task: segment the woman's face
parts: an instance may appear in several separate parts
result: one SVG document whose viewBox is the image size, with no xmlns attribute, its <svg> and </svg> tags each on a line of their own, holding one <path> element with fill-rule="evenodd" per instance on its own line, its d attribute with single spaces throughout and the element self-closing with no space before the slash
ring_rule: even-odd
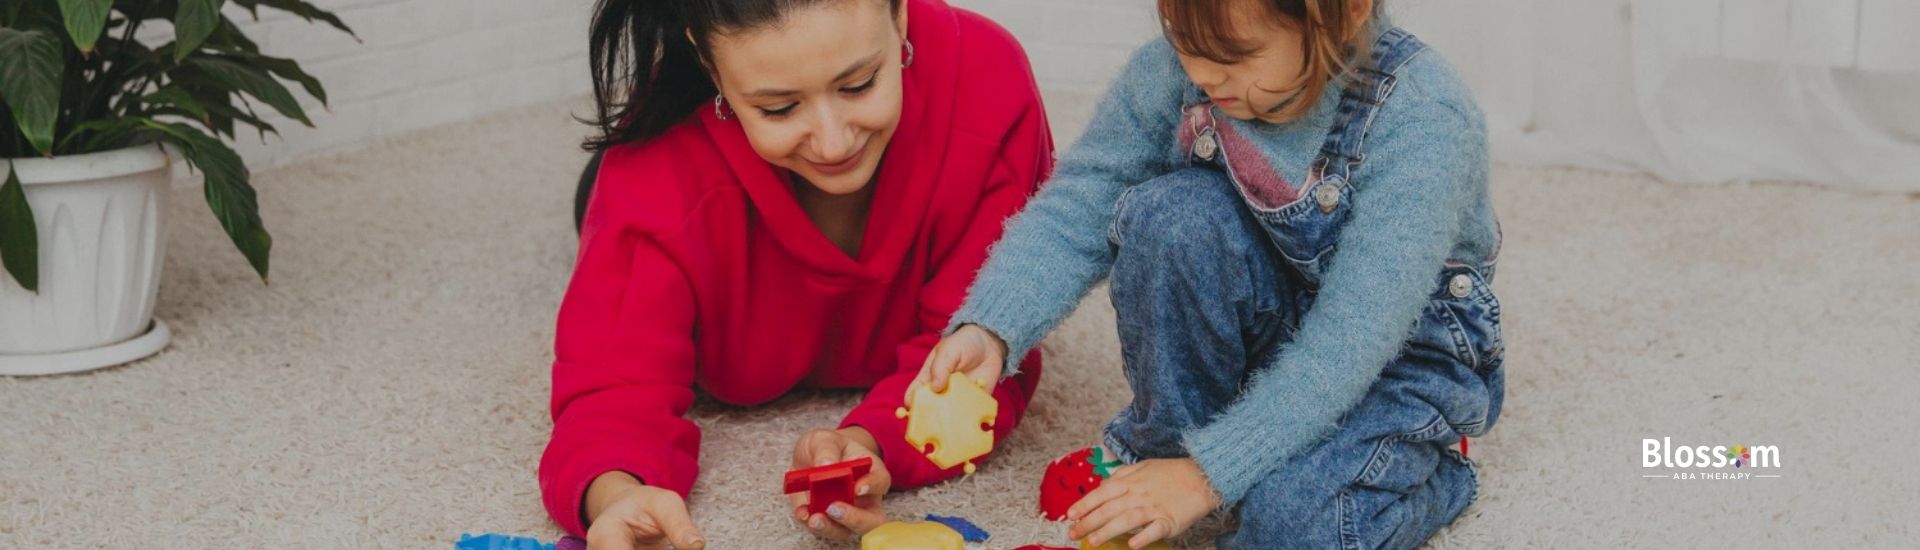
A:
<svg viewBox="0 0 1920 550">
<path fill-rule="evenodd" d="M 869 183 L 899 122 L 902 106 L 902 42 L 906 24 L 904 10 L 897 21 L 885 0 L 830 0 L 792 11 L 779 23 L 746 30 L 716 33 L 709 45 L 717 84 L 755 151 L 769 162 L 793 172 L 823 192 L 839 195 L 860 191 Z"/>
</svg>

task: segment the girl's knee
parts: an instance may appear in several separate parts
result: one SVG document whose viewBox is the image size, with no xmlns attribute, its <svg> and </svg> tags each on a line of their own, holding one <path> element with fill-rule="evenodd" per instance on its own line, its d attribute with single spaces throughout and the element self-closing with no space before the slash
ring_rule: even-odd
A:
<svg viewBox="0 0 1920 550">
<path fill-rule="evenodd" d="M 1340 477 L 1360 456 L 1337 461 L 1329 453 L 1301 468 L 1278 471 L 1251 490 L 1236 509 L 1238 528 L 1219 539 L 1219 548 L 1416 548 L 1460 515 L 1477 496 L 1478 476 L 1471 462 L 1439 444 L 1420 442 L 1402 452 L 1431 453 L 1432 462 L 1413 455 L 1395 455 L 1396 463 L 1375 475 L 1364 474 L 1344 483 L 1326 479 Z M 1377 454 L 1366 462 L 1382 458 Z"/>
<path fill-rule="evenodd" d="M 1343 495 L 1341 529 L 1347 548 L 1416 548 L 1458 517 L 1477 496 L 1478 486 L 1477 474 L 1469 462 L 1448 450 L 1441 449 L 1441 458 L 1423 482 L 1405 491 L 1358 485 L 1351 488 Z"/>
<path fill-rule="evenodd" d="M 1134 186 L 1126 190 L 1115 207 L 1115 216 L 1110 233 L 1113 243 L 1123 249 L 1138 248 L 1143 251 L 1177 251 L 1193 247 L 1209 250 L 1247 237 L 1236 233 L 1247 233 L 1243 202 L 1224 175 L 1215 170 L 1194 168 L 1177 171 Z"/>
</svg>

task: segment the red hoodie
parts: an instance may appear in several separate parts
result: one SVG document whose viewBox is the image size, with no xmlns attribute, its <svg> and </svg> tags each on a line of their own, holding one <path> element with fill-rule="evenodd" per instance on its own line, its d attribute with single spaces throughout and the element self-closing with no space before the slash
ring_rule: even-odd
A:
<svg viewBox="0 0 1920 550">
<path fill-rule="evenodd" d="M 755 155 L 737 121 L 721 120 L 704 108 L 656 139 L 608 149 L 584 223 L 575 271 L 559 313 L 552 400 L 553 434 L 539 468 L 548 513 L 569 533 L 582 534 L 581 502 L 591 479 L 616 469 L 686 496 L 697 477 L 700 433 L 685 417 L 697 386 L 724 403 L 751 405 L 769 401 L 797 387 L 873 388 L 841 423 L 872 431 L 896 488 L 917 487 L 952 477 L 959 469 L 940 470 L 903 440 L 903 424 L 892 413 L 1001 232 L 1004 219 L 1018 211 L 1051 169 L 1052 145 L 1040 97 L 1025 55 L 1011 34 L 977 14 L 949 7 L 941 0 L 909 0 L 909 33 L 916 59 L 904 73 L 902 117 L 876 178 L 872 206 L 857 261 L 833 246 L 799 208 L 783 172 Z M 1042 369 L 1035 349 L 1020 376 L 1004 381 L 993 392 L 1001 403 L 995 441 L 1004 441 L 1024 412 Z M 768 498 L 778 498 L 778 472 L 768 472 Z"/>
</svg>

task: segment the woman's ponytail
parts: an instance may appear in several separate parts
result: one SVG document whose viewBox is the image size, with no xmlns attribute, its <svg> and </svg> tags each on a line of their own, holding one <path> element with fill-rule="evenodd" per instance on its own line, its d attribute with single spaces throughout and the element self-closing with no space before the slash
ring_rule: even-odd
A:
<svg viewBox="0 0 1920 550">
<path fill-rule="evenodd" d="M 584 141 L 583 149 L 602 150 L 626 142 L 647 140 L 660 135 L 717 94 L 693 44 L 688 39 L 688 28 L 680 11 L 683 0 L 598 0 L 590 31 L 589 61 L 597 114 L 587 122 L 599 127 L 599 134 Z"/>
</svg>

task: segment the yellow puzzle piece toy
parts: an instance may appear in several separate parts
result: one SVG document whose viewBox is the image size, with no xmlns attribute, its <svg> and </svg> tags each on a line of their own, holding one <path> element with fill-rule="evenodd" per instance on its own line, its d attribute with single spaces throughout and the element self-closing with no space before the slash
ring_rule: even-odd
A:
<svg viewBox="0 0 1920 550">
<path fill-rule="evenodd" d="M 918 449 L 933 448 L 927 455 L 935 465 L 944 469 L 965 463 L 964 471 L 970 475 L 976 470 L 972 461 L 990 452 L 993 444 L 992 424 L 997 416 L 998 402 L 972 378 L 957 374 L 950 377 L 947 390 L 937 394 L 926 385 L 917 384 L 910 389 L 912 406 L 897 409 L 896 415 L 908 420 L 904 438 Z"/>
<path fill-rule="evenodd" d="M 894 521 L 884 524 L 861 536 L 861 550 L 964 550 L 965 541 L 961 534 L 946 525 L 932 521 L 909 523 Z"/>
</svg>

